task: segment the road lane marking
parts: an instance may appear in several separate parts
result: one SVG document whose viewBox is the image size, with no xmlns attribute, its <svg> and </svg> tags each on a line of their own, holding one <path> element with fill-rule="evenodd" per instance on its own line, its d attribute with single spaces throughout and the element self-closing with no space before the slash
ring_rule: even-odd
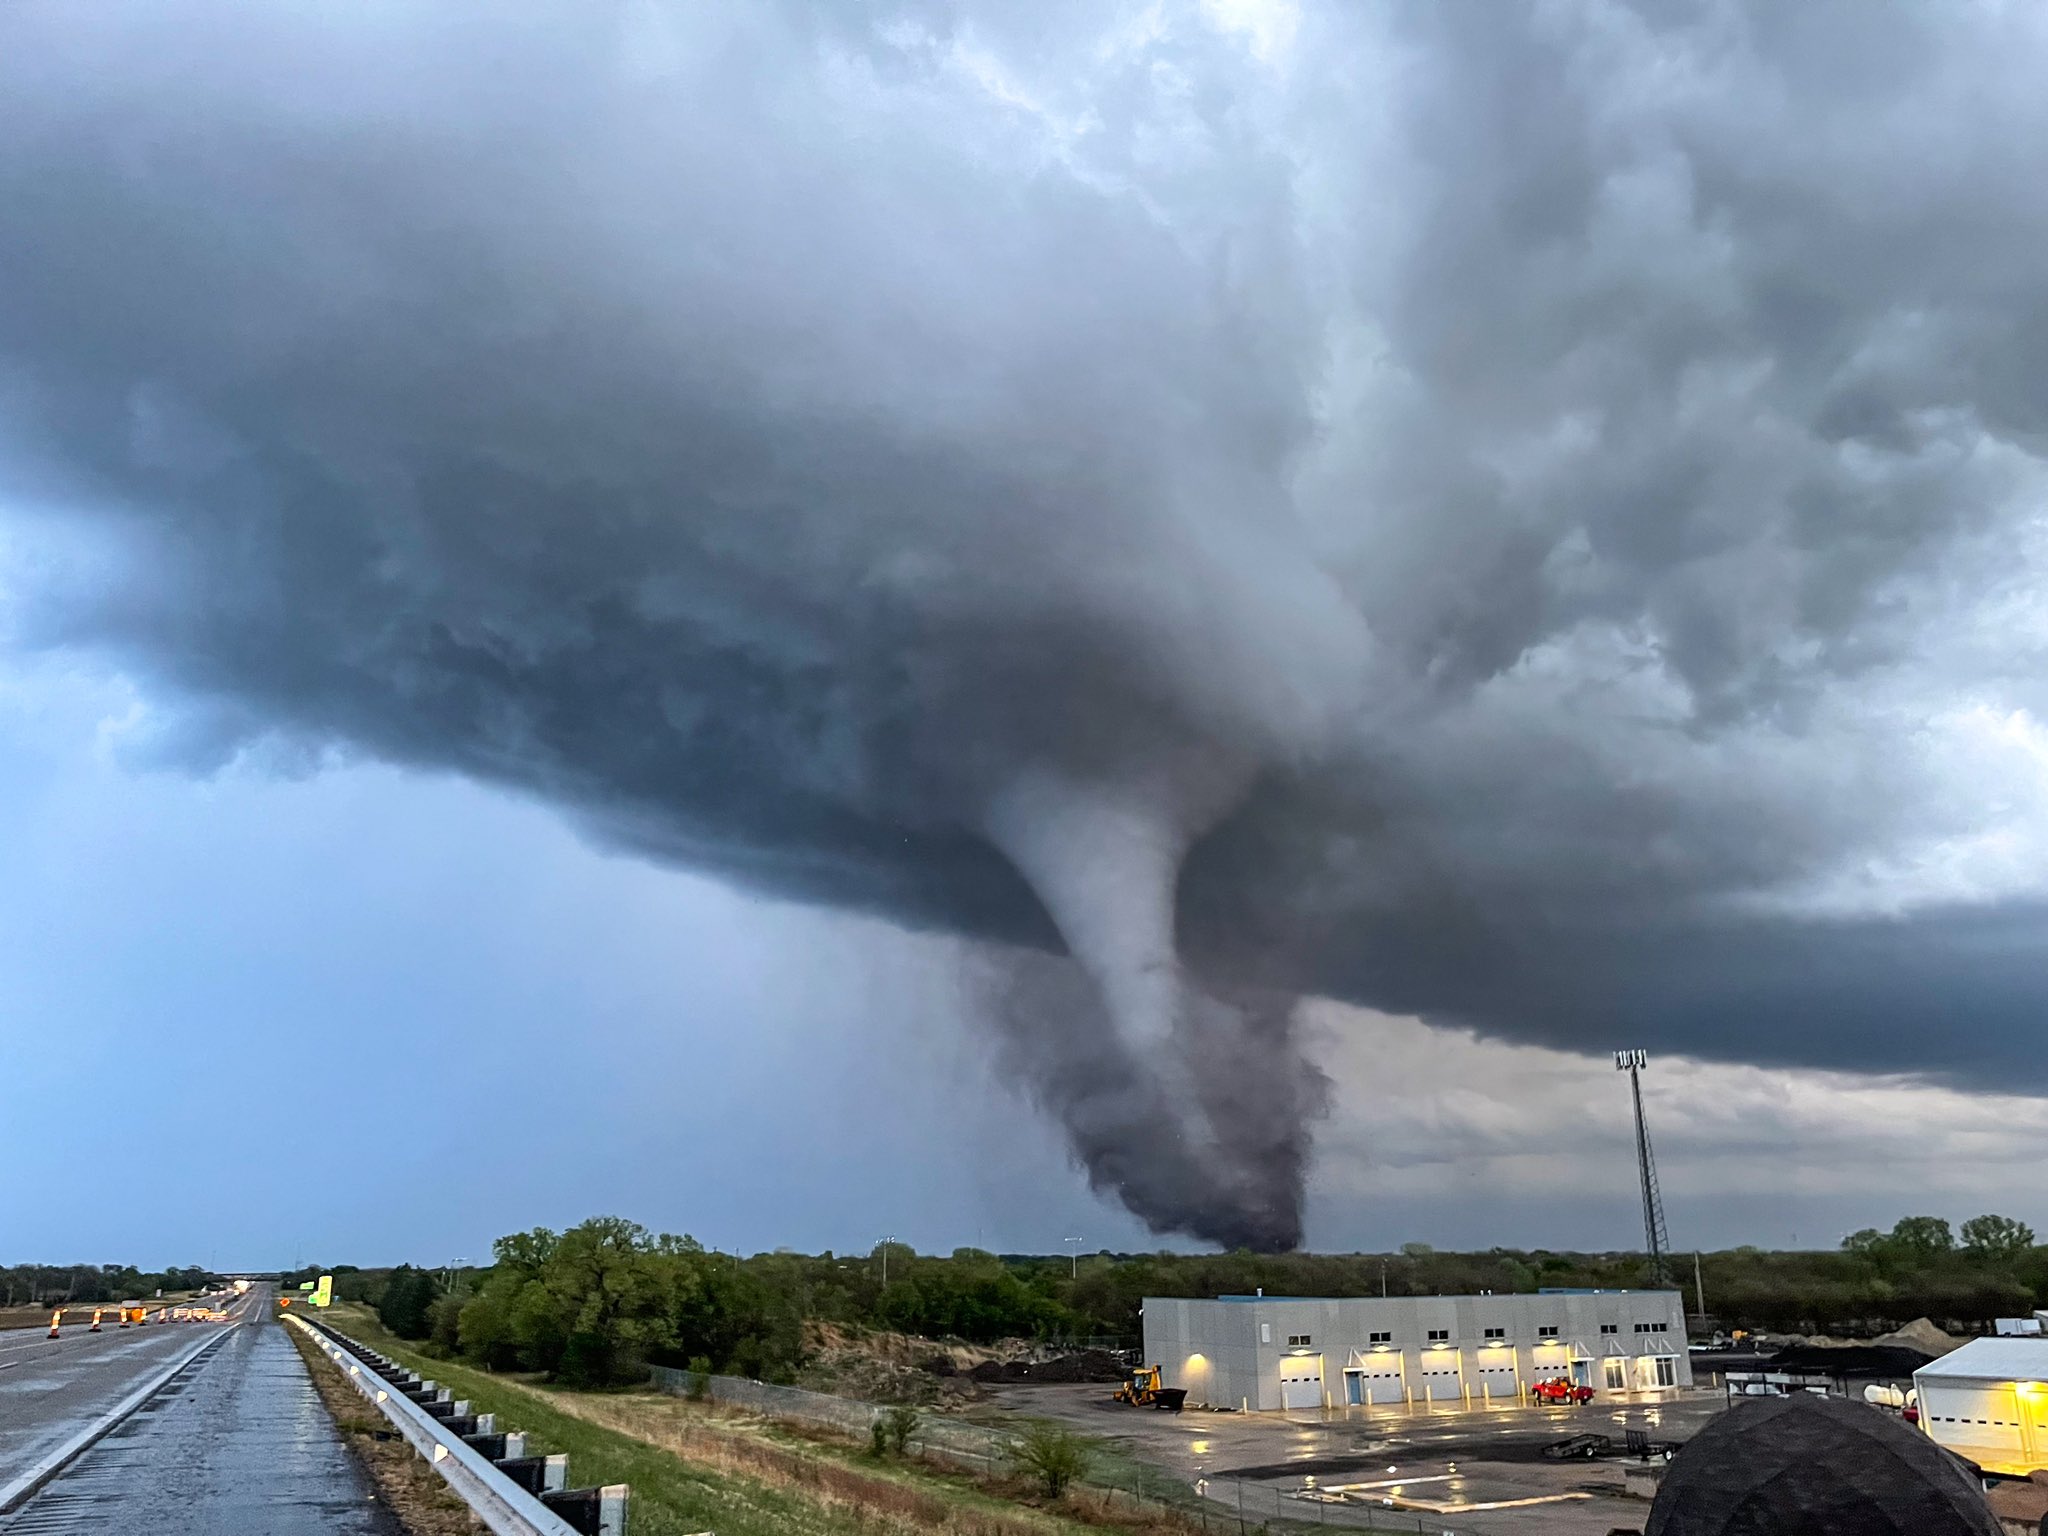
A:
<svg viewBox="0 0 2048 1536">
<path fill-rule="evenodd" d="M 148 1402 L 176 1376 L 241 1324 L 232 1322 L 198 1341 L 195 1346 L 177 1357 L 169 1367 L 156 1374 L 117 1405 L 11 1481 L 0 1485 L 0 1514 L 16 1508 L 78 1456 Z"/>
</svg>

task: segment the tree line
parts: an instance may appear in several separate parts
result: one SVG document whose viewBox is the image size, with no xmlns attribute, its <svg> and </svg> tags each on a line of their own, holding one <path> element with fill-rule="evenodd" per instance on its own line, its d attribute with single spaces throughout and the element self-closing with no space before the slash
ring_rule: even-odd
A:
<svg viewBox="0 0 2048 1536">
<path fill-rule="evenodd" d="M 394 1334 L 493 1369 L 539 1372 L 580 1385 L 636 1380 L 650 1363 L 787 1381 L 802 1364 L 806 1320 L 986 1343 L 1008 1338 L 1139 1342 L 1143 1297 L 1229 1294 L 1414 1295 L 1531 1291 L 1544 1287 L 1639 1287 L 1651 1283 L 1644 1254 L 1510 1250 L 1439 1252 L 1418 1243 L 1388 1254 L 1098 1254 L 1086 1257 L 1001 1255 L 965 1248 L 937 1257 L 894 1243 L 862 1255 L 767 1253 L 744 1257 L 707 1250 L 692 1238 L 653 1233 L 625 1219 L 604 1216 L 559 1233 L 540 1228 L 499 1239 L 491 1266 L 458 1270 L 336 1270 L 337 1292 L 372 1304 Z M 1835 1251 L 1720 1250 L 1674 1260 L 1669 1278 L 1715 1326 L 1875 1335 L 1921 1315 L 1960 1332 L 1987 1328 L 1992 1318 L 2048 1307 L 2048 1252 L 2022 1222 L 1987 1214 L 1953 1229 L 1943 1218 L 1917 1217 L 1853 1234 Z"/>
<path fill-rule="evenodd" d="M 0 1267 L 0 1306 L 87 1304 L 149 1299 L 159 1288 L 167 1292 L 202 1289 L 217 1278 L 200 1266 L 175 1267 L 162 1271 L 142 1271 L 130 1265 L 55 1265 L 25 1264 Z"/>
</svg>

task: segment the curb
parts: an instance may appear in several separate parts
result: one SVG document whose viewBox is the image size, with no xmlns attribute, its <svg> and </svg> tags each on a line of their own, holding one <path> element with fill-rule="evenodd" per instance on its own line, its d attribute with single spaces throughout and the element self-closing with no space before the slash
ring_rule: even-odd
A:
<svg viewBox="0 0 2048 1536">
<path fill-rule="evenodd" d="M 172 1363 L 117 1404 L 113 1409 L 80 1431 L 12 1480 L 0 1486 L 0 1515 L 15 1509 L 90 1447 L 134 1413 L 187 1366 L 220 1343 L 241 1323 L 238 1319 L 177 1357 Z"/>
</svg>

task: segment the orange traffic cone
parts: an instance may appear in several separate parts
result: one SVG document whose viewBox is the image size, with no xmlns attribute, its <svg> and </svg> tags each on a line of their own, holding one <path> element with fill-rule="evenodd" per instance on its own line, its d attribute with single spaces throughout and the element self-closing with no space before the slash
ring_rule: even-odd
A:
<svg viewBox="0 0 2048 1536">
<path fill-rule="evenodd" d="M 103 1309 L 95 1307 L 92 1320 L 88 1332 L 97 1333 L 102 1331 L 102 1317 Z"/>
<path fill-rule="evenodd" d="M 48 1337 L 52 1339 L 58 1338 L 63 1313 L 63 1309 L 59 1308 L 53 1314 L 49 1331 Z"/>
</svg>

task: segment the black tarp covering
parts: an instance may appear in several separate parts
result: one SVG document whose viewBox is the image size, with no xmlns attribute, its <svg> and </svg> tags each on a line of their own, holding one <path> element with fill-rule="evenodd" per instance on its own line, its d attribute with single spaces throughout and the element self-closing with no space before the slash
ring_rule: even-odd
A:
<svg viewBox="0 0 2048 1536">
<path fill-rule="evenodd" d="M 1670 1464 L 1651 1511 L 1646 1536 L 2001 1536 L 1971 1469 L 1903 1421 L 1862 1403 L 1802 1393 L 1787 1397 L 1745 1400 L 1711 1423 Z"/>
<path fill-rule="evenodd" d="M 1920 1350 L 1897 1345 L 1866 1345 L 1834 1346 L 1792 1345 L 1781 1350 L 1770 1361 L 1768 1369 L 1827 1375 L 1845 1379 L 1909 1381 L 1915 1371 L 1934 1357 Z"/>
</svg>

